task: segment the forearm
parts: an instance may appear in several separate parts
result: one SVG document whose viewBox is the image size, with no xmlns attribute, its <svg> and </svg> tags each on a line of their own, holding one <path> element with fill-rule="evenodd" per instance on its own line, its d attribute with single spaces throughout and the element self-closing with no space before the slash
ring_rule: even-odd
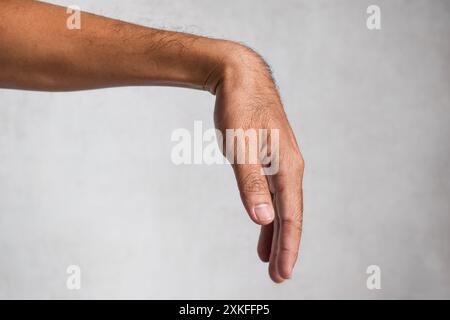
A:
<svg viewBox="0 0 450 320">
<path fill-rule="evenodd" d="M 223 73 L 224 61 L 228 49 L 232 45 L 223 41 L 179 33 L 159 30 L 135 25 L 86 13 L 81 13 L 81 29 L 69 30 L 66 26 L 67 15 L 66 8 L 34 1 L 20 0 L 2 0 L 0 4 L 0 87 L 37 90 L 62 91 L 133 85 L 163 85 L 182 86 L 213 91 Z"/>
</svg>

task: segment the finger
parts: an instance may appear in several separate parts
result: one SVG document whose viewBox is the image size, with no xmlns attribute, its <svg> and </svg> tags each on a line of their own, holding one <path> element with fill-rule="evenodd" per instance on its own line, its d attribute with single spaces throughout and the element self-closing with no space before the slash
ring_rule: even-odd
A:
<svg viewBox="0 0 450 320">
<path fill-rule="evenodd" d="M 269 274 L 271 279 L 276 283 L 280 283 L 284 281 L 284 278 L 279 274 L 277 260 L 277 253 L 279 230 L 279 222 L 277 217 L 275 217 L 273 224 L 273 230 L 272 243 L 269 264 Z M 275 202 L 276 204 L 276 199 Z"/>
<path fill-rule="evenodd" d="M 242 201 L 251 219 L 257 224 L 266 225 L 272 222 L 274 218 L 274 211 L 266 177 L 261 172 L 261 165 L 241 164 L 233 165 L 234 171 L 237 181 Z"/>
<path fill-rule="evenodd" d="M 261 226 L 261 229 L 257 249 L 258 255 L 263 262 L 269 262 L 271 250 L 273 233 L 273 222 L 269 224 Z"/>
<path fill-rule="evenodd" d="M 301 181 L 302 175 L 301 173 L 297 175 L 297 179 L 294 179 L 296 175 L 292 175 L 286 186 L 277 193 L 277 211 L 279 218 L 279 231 L 277 259 L 277 264 L 279 273 L 283 278 L 288 279 L 291 277 L 293 268 L 297 259 L 299 249 L 302 227 L 302 185 Z"/>
</svg>

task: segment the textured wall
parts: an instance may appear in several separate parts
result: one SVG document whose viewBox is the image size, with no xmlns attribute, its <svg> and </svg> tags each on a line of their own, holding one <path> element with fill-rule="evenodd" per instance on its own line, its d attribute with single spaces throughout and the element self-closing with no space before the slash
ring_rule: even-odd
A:
<svg viewBox="0 0 450 320">
<path fill-rule="evenodd" d="M 250 222 L 240 202 L 232 171 L 228 166 L 174 166 L 170 160 L 172 129 L 184 127 L 192 130 L 194 120 L 202 120 L 211 127 L 214 97 L 204 92 L 172 88 L 123 88 L 71 93 L 46 93 L 0 90 L 0 298 L 382 298 L 450 298 L 450 199 L 450 43 L 450 1 L 286 1 L 248 1 L 77 0 L 77 4 L 84 10 L 147 25 L 242 41 L 259 51 L 273 67 L 289 116 L 306 158 L 304 234 L 300 258 L 293 279 L 281 285 L 270 283 L 265 266 L 258 261 L 255 250 L 258 228 Z M 73 263 L 82 268 L 82 290 L 66 290 L 66 267 Z M 379 32 L 366 29 L 366 7 L 374 3 L 381 7 L 382 28 Z M 366 289 L 366 267 L 372 264 L 380 265 L 382 272 L 382 290 Z M 52 1 L 67 6 L 76 1 Z"/>
</svg>

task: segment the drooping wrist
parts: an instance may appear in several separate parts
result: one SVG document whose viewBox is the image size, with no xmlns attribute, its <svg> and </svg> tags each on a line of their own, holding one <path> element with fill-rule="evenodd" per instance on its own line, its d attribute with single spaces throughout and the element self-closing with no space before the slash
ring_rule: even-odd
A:
<svg viewBox="0 0 450 320">
<path fill-rule="evenodd" d="M 220 49 L 219 59 L 220 63 L 210 75 L 206 89 L 215 94 L 219 87 L 226 86 L 231 90 L 253 90 L 261 86 L 273 89 L 276 93 L 275 83 L 269 66 L 263 58 L 256 52 L 247 46 L 231 41 L 221 40 L 219 45 Z"/>
</svg>

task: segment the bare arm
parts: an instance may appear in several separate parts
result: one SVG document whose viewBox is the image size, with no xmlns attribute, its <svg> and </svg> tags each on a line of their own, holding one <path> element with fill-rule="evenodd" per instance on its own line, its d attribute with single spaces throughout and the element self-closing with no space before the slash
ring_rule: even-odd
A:
<svg viewBox="0 0 450 320">
<path fill-rule="evenodd" d="M 67 15 L 66 8 L 28 0 L 0 0 L 0 87 L 32 90 L 63 91 L 134 85 L 162 85 L 181 86 L 209 91 L 217 96 L 214 116 L 217 128 L 224 132 L 228 129 L 279 129 L 279 171 L 269 176 L 261 175 L 261 164 L 232 164 L 243 203 L 251 219 L 262 226 L 258 249 L 259 256 L 264 261 L 269 261 L 269 274 L 276 283 L 290 278 L 298 253 L 302 224 L 302 192 L 303 160 L 284 112 L 282 104 L 267 65 L 256 53 L 246 47 L 232 42 L 143 27 L 86 13 L 81 13 L 81 29 L 69 30 L 66 26 Z"/>
<path fill-rule="evenodd" d="M 166 85 L 183 86 L 208 90 L 207 81 L 211 72 L 219 63 L 224 45 L 221 41 L 179 33 L 147 28 L 86 13 L 81 13 L 81 29 L 69 30 L 66 25 L 67 17 L 66 8 L 35 1 L 19 0 L 1 0 L 0 8 L 0 86 L 12 88 L 60 91 L 131 85 Z"/>
</svg>

